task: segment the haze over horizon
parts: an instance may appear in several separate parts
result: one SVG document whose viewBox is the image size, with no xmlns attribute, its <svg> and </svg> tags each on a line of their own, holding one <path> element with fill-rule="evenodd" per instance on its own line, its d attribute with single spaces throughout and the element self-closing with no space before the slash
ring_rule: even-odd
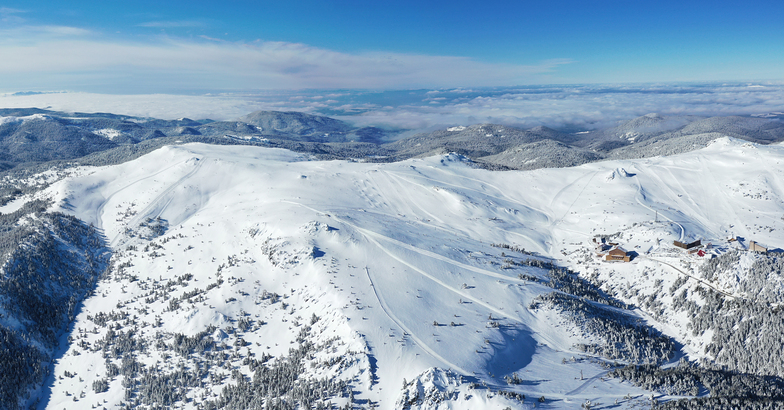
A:
<svg viewBox="0 0 784 410">
<path fill-rule="evenodd" d="M 575 132 L 614 126 L 621 122 L 652 113 L 668 116 L 691 115 L 706 117 L 735 115 L 746 116 L 781 117 L 784 110 L 784 82 L 740 82 L 736 83 L 685 83 L 625 85 L 591 85 L 455 88 L 403 90 L 277 90 L 195 95 L 157 94 L 106 94 L 75 92 L 21 92 L 0 94 L 0 108 L 37 108 L 76 113 L 110 112 L 115 114 L 166 119 L 189 118 L 193 119 L 234 120 L 254 111 L 295 111 L 327 116 L 346 121 L 356 126 L 376 126 L 384 128 L 426 131 L 450 126 L 493 123 L 522 128 L 529 128 L 542 125 L 568 132 Z"/>
<path fill-rule="evenodd" d="M 478 5 L 472 2 L 397 2 L 390 4 L 351 1 L 278 3 L 150 2 L 41 1 L 34 3 L 11 0 L 0 4 L 0 56 L 0 92 L 61 90 L 109 94 L 199 94 L 253 90 L 332 89 L 399 90 L 462 87 L 512 87 L 521 85 L 673 82 L 784 81 L 784 33 L 780 28 L 784 7 L 778 2 L 756 1 L 739 6 L 704 2 L 657 2 L 655 6 L 633 2 L 610 1 L 594 2 L 561 1 L 544 3 L 493 1 Z"/>
</svg>

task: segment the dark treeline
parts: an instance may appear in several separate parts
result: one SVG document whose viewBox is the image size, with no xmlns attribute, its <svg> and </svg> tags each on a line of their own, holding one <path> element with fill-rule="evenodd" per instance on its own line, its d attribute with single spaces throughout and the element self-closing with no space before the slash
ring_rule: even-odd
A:
<svg viewBox="0 0 784 410">
<path fill-rule="evenodd" d="M 57 347 L 58 339 L 73 320 L 83 299 L 92 292 L 97 280 L 106 267 L 110 254 L 100 233 L 74 217 L 59 213 L 42 213 L 45 205 L 39 202 L 31 202 L 15 213 L 0 216 L 0 245 L 5 261 L 0 282 L 0 300 L 6 312 L 13 312 L 13 321 L 20 324 L 12 328 L 0 328 L 1 343 L 0 356 L 0 408 L 16 409 L 26 393 L 40 384 L 49 372 L 52 351 Z M 19 221 L 31 212 L 34 217 L 12 227 L 10 221 Z"/>
<path fill-rule="evenodd" d="M 653 365 L 631 365 L 611 371 L 608 375 L 631 383 L 644 389 L 670 395 L 693 396 L 709 394 L 710 397 L 703 397 L 691 399 L 684 399 L 663 403 L 656 407 L 663 409 L 723 409 L 753 409 L 780 408 L 784 407 L 784 379 L 771 376 L 763 376 L 704 368 L 682 362 L 679 366 L 663 369 Z"/>
<path fill-rule="evenodd" d="M 668 361 L 674 356 L 675 346 L 671 339 L 663 335 L 651 327 L 641 323 L 639 319 L 625 313 L 621 310 L 566 294 L 557 292 L 552 292 L 548 294 L 537 296 L 528 308 L 535 309 L 542 307 L 549 307 L 561 312 L 571 321 L 592 337 L 599 339 L 602 343 L 584 344 L 579 344 L 574 347 L 589 354 L 602 356 L 612 360 L 621 360 L 632 363 L 651 363 L 660 364 Z"/>
</svg>

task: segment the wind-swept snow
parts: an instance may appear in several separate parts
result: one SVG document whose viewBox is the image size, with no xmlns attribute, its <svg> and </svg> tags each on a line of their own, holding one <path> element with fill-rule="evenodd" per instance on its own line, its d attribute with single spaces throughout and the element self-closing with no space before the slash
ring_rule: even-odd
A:
<svg viewBox="0 0 784 410">
<path fill-rule="evenodd" d="M 779 229 L 784 229 L 783 147 L 746 144 L 725 137 L 705 149 L 673 157 L 601 162 L 570 168 L 498 173 L 474 168 L 462 157 L 452 154 L 388 164 L 311 161 L 308 156 L 275 149 L 194 144 L 165 147 L 136 160 L 56 183 L 49 191 L 61 209 L 101 228 L 115 251 L 114 269 L 86 303 L 73 328 L 88 348 L 73 346 L 55 367 L 49 408 L 128 404 L 141 396 L 125 396 L 120 375 L 108 384 L 108 393 L 97 392 L 92 383 L 107 378 L 112 363 L 121 365 L 127 352 L 107 359 L 100 341 L 108 331 L 94 320 L 99 313 L 124 312 L 135 319 L 112 322 L 146 344 L 132 355 L 145 366 L 159 366 L 162 372 L 206 364 L 199 356 L 168 356 L 178 333 L 193 337 L 213 325 L 211 340 L 225 340 L 228 360 L 226 379 L 206 387 L 193 387 L 186 408 L 219 397 L 222 387 L 236 382 L 232 370 L 253 378 L 248 359 L 268 354 L 281 361 L 301 338 L 323 347 L 336 336 L 335 346 L 313 349 L 301 377 L 326 377 L 351 383 L 357 403 L 430 408 L 414 397 L 436 397 L 451 408 L 533 407 L 541 396 L 553 408 L 573 408 L 586 401 L 631 403 L 645 392 L 605 376 L 606 371 L 574 346 L 588 340 L 554 310 L 529 308 L 536 297 L 553 290 L 533 278 L 547 273 L 539 268 L 508 264 L 533 257 L 490 245 L 506 244 L 561 261 L 588 275 L 592 270 L 620 286 L 659 260 L 678 266 L 671 241 L 697 239 L 715 242 L 734 234 L 774 247 L 781 246 Z M 599 263 L 589 244 L 595 235 L 620 233 L 624 247 L 639 254 L 631 264 Z M 664 320 L 638 310 L 631 312 L 685 343 L 683 319 Z M 331 401 L 342 406 L 350 399 L 336 394 Z M 61 378 L 65 370 L 79 375 Z M 514 375 L 520 383 L 504 382 Z"/>
</svg>

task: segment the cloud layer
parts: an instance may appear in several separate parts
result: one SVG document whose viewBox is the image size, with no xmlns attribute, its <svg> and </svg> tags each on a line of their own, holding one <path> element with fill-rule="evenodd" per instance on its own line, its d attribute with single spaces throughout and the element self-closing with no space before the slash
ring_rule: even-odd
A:
<svg viewBox="0 0 784 410">
<path fill-rule="evenodd" d="M 407 128 L 422 128 L 445 125 L 483 123 L 499 123 L 525 128 L 543 125 L 559 128 L 580 129 L 591 129 L 615 125 L 619 121 L 626 120 L 650 113 L 658 113 L 666 115 L 693 115 L 706 116 L 753 115 L 784 111 L 784 83 L 769 83 L 764 85 L 756 84 L 710 84 L 688 85 L 679 84 L 634 86 L 609 86 L 605 87 L 589 86 L 547 87 L 524 89 L 502 89 L 489 91 L 435 91 L 430 93 L 431 99 L 429 104 L 405 104 L 395 107 L 371 107 L 352 119 L 359 124 L 385 124 L 401 126 Z M 440 95 L 446 95 L 445 99 L 435 100 Z"/>
<path fill-rule="evenodd" d="M 526 128 L 543 125 L 577 131 L 614 125 L 618 122 L 654 112 L 666 115 L 755 115 L 784 111 L 784 83 L 751 84 L 671 84 L 635 86 L 589 86 L 463 89 L 413 90 L 379 92 L 335 90 L 331 91 L 278 91 L 192 96 L 159 94 L 147 95 L 114 95 L 79 93 L 66 93 L 0 96 L 0 107 L 36 107 L 75 112 L 104 112 L 171 119 L 185 117 L 196 119 L 209 118 L 216 120 L 233 119 L 257 110 L 300 111 L 337 117 L 356 124 L 420 130 L 448 126 L 481 123 L 498 123 Z"/>
<path fill-rule="evenodd" d="M 524 83 L 539 83 L 560 66 L 571 62 L 566 59 L 547 60 L 530 65 L 520 65 L 480 62 L 465 57 L 379 52 L 347 53 L 288 42 L 258 41 L 248 43 L 226 42 L 203 37 L 192 39 L 159 37 L 143 42 L 115 41 L 85 29 L 63 26 L 18 26 L 11 29 L 0 30 L 0 55 L 12 57 L 0 59 L 0 91 L 17 91 L 21 89 L 65 89 L 77 91 L 118 93 L 180 92 L 210 90 L 362 88 L 401 88 L 467 86 L 493 86 Z M 165 28 L 199 25 L 198 21 L 154 21 L 143 24 L 147 27 Z M 16 12 L 8 11 L 3 15 L 14 16 Z"/>
</svg>

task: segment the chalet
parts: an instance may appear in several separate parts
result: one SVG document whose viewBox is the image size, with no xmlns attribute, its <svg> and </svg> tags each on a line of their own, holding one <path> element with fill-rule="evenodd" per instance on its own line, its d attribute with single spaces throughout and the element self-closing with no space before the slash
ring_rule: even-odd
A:
<svg viewBox="0 0 784 410">
<path fill-rule="evenodd" d="M 760 245 L 754 241 L 750 241 L 749 246 L 749 251 L 757 252 L 762 253 L 767 253 L 767 248 Z"/>
<path fill-rule="evenodd" d="M 619 247 L 615 247 L 606 254 L 605 259 L 607 261 L 616 261 L 631 262 L 631 256 L 626 251 Z"/>
</svg>

